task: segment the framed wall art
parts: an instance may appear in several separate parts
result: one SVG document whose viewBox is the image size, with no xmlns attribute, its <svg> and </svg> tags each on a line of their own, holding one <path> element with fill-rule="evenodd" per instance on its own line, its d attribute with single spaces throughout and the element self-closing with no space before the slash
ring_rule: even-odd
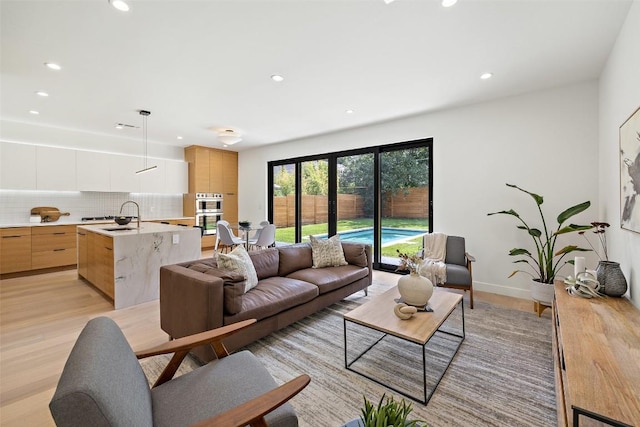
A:
<svg viewBox="0 0 640 427">
<path fill-rule="evenodd" d="M 640 106 L 620 127 L 619 137 L 620 143 L 620 190 L 621 212 L 621 228 L 640 233 Z"/>
</svg>

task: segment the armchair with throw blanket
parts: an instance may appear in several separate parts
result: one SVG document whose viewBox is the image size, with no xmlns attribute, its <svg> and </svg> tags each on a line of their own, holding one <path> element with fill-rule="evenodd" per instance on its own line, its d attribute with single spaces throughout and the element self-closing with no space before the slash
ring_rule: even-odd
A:
<svg viewBox="0 0 640 427">
<path fill-rule="evenodd" d="M 465 238 L 457 236 L 448 236 L 442 233 L 431 233 L 424 236 L 423 245 L 422 256 L 424 260 L 420 268 L 420 274 L 432 281 L 433 285 L 450 288 L 459 289 L 470 292 L 470 308 L 473 308 L 473 284 L 471 263 L 476 259 L 467 253 L 465 247 Z"/>
</svg>

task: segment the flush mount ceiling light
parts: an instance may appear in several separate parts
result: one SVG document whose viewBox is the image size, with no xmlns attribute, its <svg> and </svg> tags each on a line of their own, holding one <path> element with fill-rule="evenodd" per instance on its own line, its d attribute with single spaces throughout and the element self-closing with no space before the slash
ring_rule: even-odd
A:
<svg viewBox="0 0 640 427">
<path fill-rule="evenodd" d="M 385 4 L 389 4 L 393 2 L 395 0 L 384 0 Z"/>
<path fill-rule="evenodd" d="M 457 0 L 442 0 L 442 3 L 441 3 L 443 7 L 450 7 L 456 4 L 457 2 Z"/>
<path fill-rule="evenodd" d="M 276 82 L 282 82 L 284 79 L 284 77 L 280 75 L 276 74 L 275 74 L 271 76 L 271 79 Z"/>
<path fill-rule="evenodd" d="M 108 0 L 109 3 L 116 9 L 125 12 L 130 10 L 129 5 L 123 0 Z"/>
<path fill-rule="evenodd" d="M 223 129 L 218 131 L 218 135 L 217 140 L 226 145 L 232 145 L 241 142 L 242 138 L 240 133 L 232 129 Z"/>
<path fill-rule="evenodd" d="M 349 109 L 345 110 L 345 113 L 348 114 L 353 114 L 354 112 L 354 110 L 352 109 Z"/>
<path fill-rule="evenodd" d="M 62 67 L 56 63 L 46 62 L 43 64 L 50 69 L 58 71 L 61 70 Z"/>
<path fill-rule="evenodd" d="M 141 174 L 156 169 L 158 165 L 150 166 L 150 168 L 147 164 L 148 158 L 147 152 L 148 154 L 147 146 L 148 148 L 147 139 L 147 118 L 151 113 L 145 110 L 139 110 L 139 114 L 143 116 L 143 133 L 144 155 L 144 168 L 136 172 L 136 174 Z"/>
<path fill-rule="evenodd" d="M 50 95 L 46 92 L 42 91 L 36 91 L 38 92 L 34 92 L 39 96 L 43 97 L 47 97 Z"/>
<path fill-rule="evenodd" d="M 40 113 L 38 111 L 34 110 L 30 110 L 29 113 L 33 115 L 39 115 Z"/>
<path fill-rule="evenodd" d="M 484 73 L 479 77 L 484 80 L 490 79 L 493 75 L 492 73 L 488 72 L 486 73 Z"/>
</svg>

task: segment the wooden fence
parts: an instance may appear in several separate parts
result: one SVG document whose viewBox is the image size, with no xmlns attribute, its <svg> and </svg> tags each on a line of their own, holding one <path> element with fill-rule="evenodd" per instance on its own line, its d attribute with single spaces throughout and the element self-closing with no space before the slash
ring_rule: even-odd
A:
<svg viewBox="0 0 640 427">
<path fill-rule="evenodd" d="M 408 189 L 406 197 L 403 191 L 395 195 L 383 197 L 382 216 L 388 218 L 428 218 L 428 187 L 417 187 Z M 327 222 L 328 200 L 327 196 L 302 195 L 302 221 L 303 225 Z M 278 227 L 291 227 L 295 225 L 295 195 L 274 197 L 274 224 Z M 364 218 L 364 199 L 361 195 L 338 194 L 338 220 Z"/>
</svg>

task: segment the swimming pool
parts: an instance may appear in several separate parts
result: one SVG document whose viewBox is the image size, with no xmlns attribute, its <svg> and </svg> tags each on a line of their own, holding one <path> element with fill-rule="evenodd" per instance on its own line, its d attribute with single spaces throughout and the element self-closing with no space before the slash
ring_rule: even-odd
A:
<svg viewBox="0 0 640 427">
<path fill-rule="evenodd" d="M 427 230 L 405 229 L 386 227 L 382 227 L 382 247 L 409 240 L 427 233 Z M 339 232 L 340 238 L 341 241 L 356 242 L 369 244 L 373 245 L 373 228 L 364 228 L 366 229 L 361 229 Z"/>
</svg>

